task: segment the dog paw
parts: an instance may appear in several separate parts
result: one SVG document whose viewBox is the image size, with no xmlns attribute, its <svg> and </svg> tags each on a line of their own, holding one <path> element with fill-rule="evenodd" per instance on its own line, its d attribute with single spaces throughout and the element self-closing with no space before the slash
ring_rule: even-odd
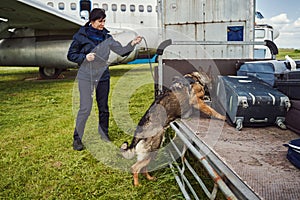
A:
<svg viewBox="0 0 300 200">
<path fill-rule="evenodd" d="M 156 177 L 152 176 L 148 177 L 147 176 L 147 180 L 152 181 L 156 181 L 158 179 Z"/>
<path fill-rule="evenodd" d="M 148 173 L 143 173 L 142 175 L 148 179 L 146 180 L 153 181 L 157 180 L 158 179 L 154 176 L 152 176 Z"/>
<path fill-rule="evenodd" d="M 221 120 L 226 121 L 226 116 L 221 115 L 220 118 Z"/>
<path fill-rule="evenodd" d="M 141 185 L 138 181 L 136 182 L 137 181 L 133 181 L 133 186 L 136 187 L 140 187 Z"/>
</svg>

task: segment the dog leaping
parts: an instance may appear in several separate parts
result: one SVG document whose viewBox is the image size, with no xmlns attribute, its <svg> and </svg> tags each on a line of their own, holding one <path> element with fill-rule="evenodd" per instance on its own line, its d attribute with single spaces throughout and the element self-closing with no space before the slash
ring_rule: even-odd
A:
<svg viewBox="0 0 300 200">
<path fill-rule="evenodd" d="M 134 137 L 129 147 L 127 142 L 124 142 L 121 147 L 121 152 L 124 158 L 131 159 L 137 154 L 137 162 L 131 166 L 131 170 L 133 174 L 134 186 L 139 186 L 138 175 L 140 172 L 149 180 L 156 180 L 148 172 L 147 167 L 151 161 L 156 157 L 158 149 L 161 147 L 163 140 L 165 131 L 171 122 L 178 118 L 188 118 L 192 113 L 192 109 L 194 108 L 201 111 L 206 114 L 221 120 L 225 120 L 227 118 L 220 114 L 208 105 L 204 103 L 205 93 L 204 85 L 208 83 L 208 80 L 206 74 L 197 72 L 193 72 L 182 77 L 176 76 L 173 80 L 171 87 L 158 97 L 156 99 L 149 108 L 139 122 L 134 134 Z"/>
</svg>

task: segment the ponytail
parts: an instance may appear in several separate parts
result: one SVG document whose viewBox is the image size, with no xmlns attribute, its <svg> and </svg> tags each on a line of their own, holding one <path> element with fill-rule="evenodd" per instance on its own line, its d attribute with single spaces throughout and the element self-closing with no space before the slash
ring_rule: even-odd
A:
<svg viewBox="0 0 300 200">
<path fill-rule="evenodd" d="M 90 23 L 90 19 L 89 21 L 85 23 L 84 27 L 88 27 Z"/>
</svg>

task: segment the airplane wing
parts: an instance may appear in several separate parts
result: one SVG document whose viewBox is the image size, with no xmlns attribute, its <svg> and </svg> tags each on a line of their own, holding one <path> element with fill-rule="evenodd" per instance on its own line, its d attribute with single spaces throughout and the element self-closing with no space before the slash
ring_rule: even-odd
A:
<svg viewBox="0 0 300 200">
<path fill-rule="evenodd" d="M 51 7 L 33 0 L 0 0 L 0 17 L 9 20 L 6 22 L 1 22 L 1 24 L 5 23 L 6 27 L 11 28 L 15 28 L 26 27 L 35 29 L 46 30 L 56 30 L 75 29 L 81 26 L 85 23 L 84 21 L 72 16 L 68 16 L 56 10 Z"/>
</svg>

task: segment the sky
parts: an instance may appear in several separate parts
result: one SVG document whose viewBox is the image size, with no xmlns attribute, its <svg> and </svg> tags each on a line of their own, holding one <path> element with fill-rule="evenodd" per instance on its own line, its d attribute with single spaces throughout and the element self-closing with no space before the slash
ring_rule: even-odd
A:
<svg viewBox="0 0 300 200">
<path fill-rule="evenodd" d="M 280 32 L 279 37 L 274 41 L 278 48 L 289 48 L 300 49 L 300 0 L 256 0 L 256 10 L 261 12 L 264 17 L 264 22 L 271 25 Z"/>
</svg>

